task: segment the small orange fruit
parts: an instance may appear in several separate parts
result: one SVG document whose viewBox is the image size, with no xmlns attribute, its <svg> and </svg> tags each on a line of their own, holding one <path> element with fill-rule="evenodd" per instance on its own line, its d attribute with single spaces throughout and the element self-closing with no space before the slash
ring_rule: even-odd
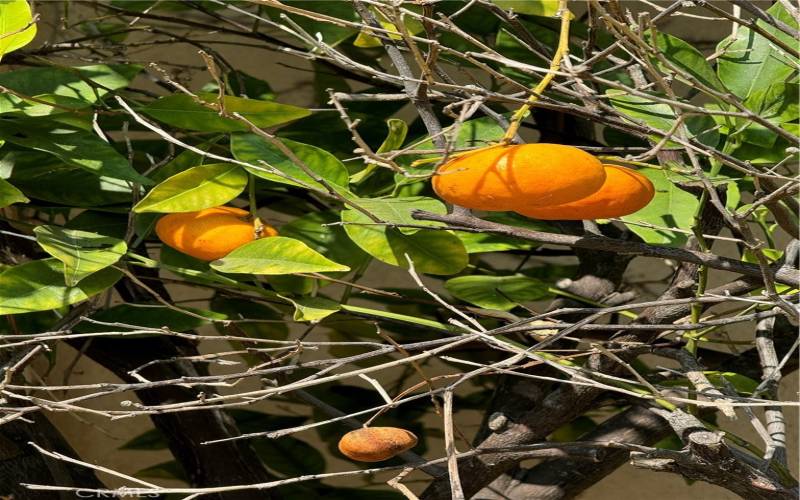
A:
<svg viewBox="0 0 800 500">
<path fill-rule="evenodd" d="M 468 208 L 489 211 L 503 211 L 514 210 L 520 206 L 545 206 L 566 203 L 583 198 L 600 189 L 605 179 L 605 172 L 600 161 L 593 156 L 575 147 L 564 145 L 540 143 L 536 144 L 493 146 L 460 156 L 440 166 L 432 180 L 433 187 L 439 197 L 451 203 Z"/>
<path fill-rule="evenodd" d="M 390 427 L 368 427 L 349 432 L 343 436 L 339 442 L 338 447 L 341 453 L 353 460 L 365 462 L 377 462 L 386 460 L 412 448 L 417 444 L 417 437 L 411 432 L 402 428 Z"/>
<path fill-rule="evenodd" d="M 653 186 L 649 179 L 636 171 L 623 167 L 614 165 L 604 165 L 606 172 L 606 180 L 602 187 L 596 192 L 576 201 L 563 204 L 544 207 L 526 207 L 515 211 L 528 217 L 545 220 L 579 220 L 618 217 L 636 212 L 646 206 L 653 198 L 655 191 Z"/>
<path fill-rule="evenodd" d="M 254 223 L 247 220 L 249 213 L 242 209 L 226 206 L 222 206 L 194 212 L 168 214 L 157 221 L 155 230 L 160 240 L 172 248 L 201 260 L 212 261 L 223 257 L 238 247 L 256 239 L 256 233 L 259 229 L 260 237 L 275 236 L 278 232 L 270 226 L 255 227 Z"/>
</svg>

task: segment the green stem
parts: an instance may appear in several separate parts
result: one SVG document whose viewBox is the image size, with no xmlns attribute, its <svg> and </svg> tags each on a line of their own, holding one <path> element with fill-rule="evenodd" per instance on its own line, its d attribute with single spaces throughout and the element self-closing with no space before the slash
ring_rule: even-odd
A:
<svg viewBox="0 0 800 500">
<path fill-rule="evenodd" d="M 255 176 L 251 173 L 248 172 L 248 190 L 249 210 L 252 218 L 255 220 L 257 216 L 257 206 L 256 195 Z"/>
<path fill-rule="evenodd" d="M 554 77 L 556 72 L 560 69 L 562 59 L 569 53 L 569 40 L 570 22 L 572 18 L 572 14 L 567 7 L 567 0 L 559 0 L 559 10 L 561 18 L 561 22 L 560 33 L 557 47 L 552 59 L 548 72 L 536 87 L 532 89 L 532 94 L 528 99 L 514 114 L 507 130 L 501 142 L 503 144 L 509 144 L 515 136 L 523 120 L 532 106 L 538 101 L 539 97 L 545 90 Z"/>
</svg>

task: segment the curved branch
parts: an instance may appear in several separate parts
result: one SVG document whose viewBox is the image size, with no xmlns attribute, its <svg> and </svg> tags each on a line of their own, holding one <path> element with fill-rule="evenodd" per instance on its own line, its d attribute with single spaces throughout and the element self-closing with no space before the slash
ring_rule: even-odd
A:
<svg viewBox="0 0 800 500">
<path fill-rule="evenodd" d="M 448 225 L 446 229 L 500 234 L 539 243 L 570 246 L 571 247 L 661 258 L 703 265 L 716 269 L 737 273 L 747 276 L 758 277 L 762 276 L 760 266 L 733 259 L 693 250 L 665 247 L 630 241 L 593 236 L 576 236 L 542 232 L 486 221 L 475 217 L 456 214 L 442 215 L 415 209 L 412 213 L 414 219 L 442 222 Z M 800 286 L 800 274 L 797 270 L 784 268 L 772 269 L 774 279 L 778 282 L 796 287 Z"/>
</svg>

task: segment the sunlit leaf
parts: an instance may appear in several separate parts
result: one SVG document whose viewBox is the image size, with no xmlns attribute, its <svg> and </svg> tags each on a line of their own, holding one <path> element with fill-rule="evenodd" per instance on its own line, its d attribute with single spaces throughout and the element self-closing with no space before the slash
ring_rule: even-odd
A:
<svg viewBox="0 0 800 500">
<path fill-rule="evenodd" d="M 145 114 L 165 124 L 183 129 L 210 132 L 246 131 L 250 128 L 245 122 L 231 118 L 222 117 L 217 110 L 196 102 L 191 95 L 175 94 L 161 98 L 146 105 L 140 110 Z M 225 96 L 224 101 L 225 110 L 229 113 L 238 113 L 260 129 L 284 124 L 311 115 L 309 110 L 295 106 L 268 101 L 249 99 L 231 96 Z M 216 96 L 212 94 L 200 94 L 200 98 L 210 104 L 216 104 Z"/>
<path fill-rule="evenodd" d="M 743 26 L 735 32 L 733 40 L 729 37 L 719 43 L 717 49 L 722 54 L 718 59 L 717 73 L 720 79 L 726 87 L 741 99 L 745 99 L 755 91 L 769 84 L 784 82 L 796 71 L 796 62 L 776 48 L 773 42 L 748 28 Z M 797 30 L 799 24 L 780 2 L 775 2 L 766 12 Z M 758 26 L 791 47 L 797 47 L 797 41 L 779 29 L 761 20 L 756 20 Z"/>
<path fill-rule="evenodd" d="M 10 183 L 0 178 L 0 209 L 15 203 L 24 203 L 30 200 L 18 189 Z"/>
<path fill-rule="evenodd" d="M 555 16 L 558 12 L 559 3 L 558 0 L 492 0 L 493 3 L 505 9 L 511 9 L 517 13 L 540 16 L 551 17 Z"/>
<path fill-rule="evenodd" d="M 258 135 L 252 134 L 234 134 L 231 138 L 231 149 L 234 156 L 239 161 L 246 162 L 261 168 L 254 168 L 246 167 L 249 172 L 261 178 L 274 182 L 298 186 L 309 185 L 317 189 L 326 189 L 277 147 Z M 284 145 L 311 171 L 319 177 L 334 185 L 347 186 L 349 180 L 349 176 L 346 168 L 340 160 L 330 153 L 320 148 L 286 139 L 281 139 Z M 273 174 L 264 164 L 278 171 L 285 175 Z"/>
<path fill-rule="evenodd" d="M 240 167 L 236 165 L 223 163 L 215 163 L 194 167 L 179 173 L 165 180 L 153 188 L 134 208 L 134 212 L 191 212 L 222 205 L 238 196 L 246 187 L 248 179 L 246 172 Z"/>
<path fill-rule="evenodd" d="M 127 244 L 122 240 L 85 231 L 66 229 L 57 226 L 44 225 L 35 227 L 34 231 L 38 243 L 46 252 L 64 263 L 64 274 L 66 286 L 75 286 L 86 277 L 117 262 L 127 251 Z"/>
<path fill-rule="evenodd" d="M 375 153 L 382 153 L 395 150 L 400 148 L 404 142 L 408 131 L 408 127 L 405 121 L 393 118 L 386 121 L 388 129 L 387 137 Z M 376 169 L 379 168 L 377 164 L 369 164 L 362 170 L 350 177 L 350 182 L 355 183 L 361 182 Z"/>
<path fill-rule="evenodd" d="M 407 225 L 428 226 L 432 227 L 441 226 L 441 222 L 425 221 L 414 219 L 411 214 L 413 210 L 421 210 L 443 215 L 447 213 L 446 206 L 439 200 L 432 198 L 417 196 L 415 197 L 380 198 L 363 198 L 354 201 L 359 206 L 383 222 L 399 226 L 397 229 L 404 234 L 412 234 L 418 232 L 420 228 L 406 227 L 401 227 Z"/>
<path fill-rule="evenodd" d="M 64 279 L 63 264 L 55 258 L 32 261 L 9 268 L 0 273 L 0 314 L 15 314 L 55 309 L 83 301 L 113 285 L 122 276 L 119 271 L 109 268 L 100 271 L 88 277 L 73 287 L 66 287 Z"/>
<path fill-rule="evenodd" d="M 59 96 L 69 99 L 74 103 L 81 102 L 86 106 L 90 106 L 99 99 L 111 92 L 126 87 L 141 70 L 141 66 L 115 64 L 113 65 L 94 65 L 65 68 L 53 67 L 42 67 L 26 68 L 0 73 L 0 84 L 25 96 L 40 96 L 44 95 Z M 0 113 L 24 109 L 31 104 L 10 93 L 0 93 Z"/>
<path fill-rule="evenodd" d="M 211 267 L 221 272 L 272 275 L 337 271 L 348 271 L 349 267 L 333 262 L 310 248 L 302 242 L 291 238 L 277 236 L 260 239 L 246 244 L 236 249 L 221 259 L 212 262 Z"/>
<path fill-rule="evenodd" d="M 621 113 L 635 120 L 640 121 L 653 128 L 668 133 L 673 127 L 677 118 L 672 108 L 668 104 L 659 102 L 653 99 L 630 95 L 622 91 L 609 90 L 605 93 L 610 97 L 609 102 Z M 706 145 L 715 147 L 719 141 L 719 132 L 713 119 L 707 115 L 701 116 L 689 116 L 685 122 L 691 137 Z M 663 136 L 654 134 L 653 141 L 661 140 Z M 674 142 L 668 141 L 667 145 L 676 146 Z"/>
<path fill-rule="evenodd" d="M 30 6 L 27 0 L 4 0 L 0 2 L 0 60 L 4 54 L 18 49 L 30 43 L 34 38 L 37 32 L 37 28 L 33 18 Z"/>
<path fill-rule="evenodd" d="M 683 72 L 687 73 L 708 87 L 724 92 L 726 88 L 719 79 L 711 66 L 701 52 L 687 42 L 669 34 L 659 32 L 654 36 L 655 45 L 661 52 L 666 60 Z M 667 73 L 675 73 L 672 69 L 658 59 L 654 59 L 661 70 Z M 692 83 L 678 74 L 678 78 L 690 84 Z M 652 36 L 647 36 L 648 41 L 654 40 Z"/>
<path fill-rule="evenodd" d="M 341 226 L 332 224 L 339 220 L 338 214 L 331 212 L 314 212 L 294 219 L 280 228 L 280 235 L 300 240 L 311 248 L 334 261 L 348 266 L 353 269 L 357 269 L 370 260 L 370 256 L 353 243 Z"/>
<path fill-rule="evenodd" d="M 63 162 L 82 168 L 96 175 L 135 182 L 145 185 L 153 184 L 149 179 L 139 174 L 130 164 L 127 159 L 109 145 L 94 134 L 78 130 L 53 128 L 36 126 L 33 119 L 27 120 L 0 122 L 0 137 L 14 144 L 51 154 Z"/>
<path fill-rule="evenodd" d="M 623 222 L 631 222 L 627 226 L 629 230 L 640 236 L 646 243 L 674 246 L 680 246 L 686 241 L 687 235 L 683 232 L 670 231 L 669 227 L 686 231 L 691 229 L 693 221 L 699 202 L 695 196 L 677 187 L 667 176 L 663 170 L 653 169 L 639 169 L 638 172 L 648 177 L 655 187 L 655 195 L 653 199 L 647 206 L 635 213 L 622 217 Z M 644 227 L 634 223 L 644 223 L 656 227 Z"/>
<path fill-rule="evenodd" d="M 337 302 L 320 296 L 314 297 L 292 297 L 284 296 L 283 298 L 293 304 L 295 308 L 293 319 L 297 321 L 317 322 L 337 312 L 341 309 L 341 305 Z"/>
<path fill-rule="evenodd" d="M 93 174 L 81 167 L 65 164 L 53 156 L 35 151 L 27 151 L 9 150 L 5 152 L 0 149 L 0 163 L 11 170 L 9 180 L 28 197 L 68 206 L 81 207 L 100 207 L 113 204 L 129 202 L 131 196 L 131 188 L 127 181 Z"/>
<path fill-rule="evenodd" d="M 364 214 L 356 210 L 344 210 L 342 214 L 342 220 L 345 224 L 345 230 L 352 240 L 366 252 L 381 261 L 394 266 L 408 267 L 407 255 L 411 258 L 417 271 L 432 274 L 455 274 L 464 268 L 468 262 L 466 250 L 458 237 L 448 231 L 421 230 L 412 234 L 405 234 L 397 229 L 376 224 Z"/>
<path fill-rule="evenodd" d="M 508 311 L 523 302 L 539 300 L 550 296 L 549 285 L 537 279 L 522 275 L 500 276 L 471 275 L 453 278 L 445 282 L 445 288 L 455 297 L 483 308 Z"/>
</svg>

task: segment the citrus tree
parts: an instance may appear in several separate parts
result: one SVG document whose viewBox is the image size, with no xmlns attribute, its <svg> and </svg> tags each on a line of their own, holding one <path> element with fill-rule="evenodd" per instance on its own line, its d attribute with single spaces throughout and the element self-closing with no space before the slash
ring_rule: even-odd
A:
<svg viewBox="0 0 800 500">
<path fill-rule="evenodd" d="M 684 477 L 687 498 L 708 482 L 747 499 L 797 498 L 793 387 L 781 378 L 797 368 L 798 210 L 798 6 L 794 1 L 630 2 L 590 0 L 112 1 L 36 2 L 0 0 L 0 393 L 0 494 L 17 499 L 136 497 L 187 498 L 573 499 L 625 464 Z M 686 37 L 686 26 L 713 26 L 725 34 L 702 46 Z M 99 457 L 88 444 L 106 433 L 125 438 Z M 144 469 L 127 462 L 140 450 L 156 452 L 160 461 Z M 127 432 L 131 423 L 150 422 L 147 432 Z"/>
</svg>

